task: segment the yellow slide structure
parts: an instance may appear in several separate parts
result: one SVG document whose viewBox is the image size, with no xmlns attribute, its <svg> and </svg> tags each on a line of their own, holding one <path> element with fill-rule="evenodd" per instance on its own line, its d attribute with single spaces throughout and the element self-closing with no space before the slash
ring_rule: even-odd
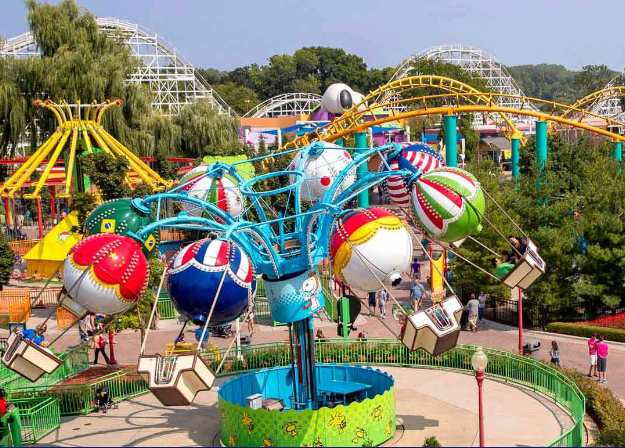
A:
<svg viewBox="0 0 625 448">
<path fill-rule="evenodd" d="M 76 232 L 72 232 L 71 229 L 78 226 L 77 213 L 73 211 L 62 220 L 37 244 L 24 255 L 26 262 L 29 276 L 39 275 L 48 278 L 53 276 L 58 267 L 65 259 L 70 249 L 82 239 L 82 235 Z"/>
</svg>

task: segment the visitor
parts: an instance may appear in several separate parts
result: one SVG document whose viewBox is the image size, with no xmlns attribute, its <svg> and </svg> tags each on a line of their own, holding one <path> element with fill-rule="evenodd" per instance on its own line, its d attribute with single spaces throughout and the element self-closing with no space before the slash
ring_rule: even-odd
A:
<svg viewBox="0 0 625 448">
<path fill-rule="evenodd" d="M 367 337 L 367 332 L 363 330 L 358 333 L 357 338 L 358 341 L 362 342 L 366 341 Z"/>
<path fill-rule="evenodd" d="M 94 359 L 94 365 L 98 364 L 98 359 L 100 352 L 104 358 L 106 364 L 109 364 L 109 358 L 105 351 L 107 343 L 106 339 L 104 338 L 102 334 L 98 334 L 95 338 L 94 343 L 95 358 Z M 97 330 L 100 331 L 102 327 L 98 327 Z"/>
<path fill-rule="evenodd" d="M 468 318 L 471 331 L 476 332 L 477 330 L 477 321 L 478 317 L 479 303 L 475 296 L 475 294 L 471 294 L 470 299 L 465 307 L 468 311 Z"/>
<path fill-rule="evenodd" d="M 514 264 L 510 263 L 504 263 L 501 259 L 497 258 L 492 258 L 491 262 L 494 268 L 494 275 L 500 280 L 506 276 L 515 266 Z"/>
<path fill-rule="evenodd" d="M 376 300 L 376 293 L 374 292 L 369 292 L 368 297 L 368 305 L 370 313 L 371 316 L 375 316 Z"/>
<path fill-rule="evenodd" d="M 485 293 L 481 290 L 480 293 L 478 297 L 479 306 L 478 311 L 478 319 L 480 322 L 480 324 L 483 320 L 484 316 L 485 305 L 489 295 Z"/>
<path fill-rule="evenodd" d="M 413 261 L 411 264 L 411 275 L 413 279 L 417 279 L 420 280 L 420 264 L 418 261 L 417 257 L 413 257 Z"/>
<path fill-rule="evenodd" d="M 183 344 L 185 342 L 185 338 L 183 333 L 180 333 L 180 334 L 176 339 L 174 342 L 174 344 Z"/>
<path fill-rule="evenodd" d="M 87 316 L 82 319 L 79 320 L 79 324 L 78 328 L 80 340 L 80 344 L 87 341 L 88 337 L 86 327 L 88 320 L 88 316 Z"/>
<path fill-rule="evenodd" d="M 114 406 L 113 402 L 111 398 L 109 389 L 107 385 L 103 385 L 97 388 L 95 393 L 96 403 L 96 408 L 97 412 L 103 411 L 103 413 L 107 413 L 107 408 Z"/>
<path fill-rule="evenodd" d="M 254 332 L 254 325 L 255 305 L 255 301 L 253 301 L 248 307 L 247 323 L 248 331 L 249 332 L 253 334 Z"/>
<path fill-rule="evenodd" d="M 378 308 L 379 306 L 380 313 L 383 319 L 386 319 L 386 312 L 385 308 L 386 302 L 388 298 L 388 294 L 386 290 L 384 289 L 383 289 L 378 292 Z"/>
<path fill-rule="evenodd" d="M 504 263 L 508 263 L 515 264 L 515 259 L 514 255 L 509 252 L 511 251 L 505 250 L 501 252 L 502 258 Z"/>
<path fill-rule="evenodd" d="M 556 341 L 552 341 L 551 345 L 551 349 L 549 353 L 550 357 L 550 362 L 558 367 L 561 367 L 560 351 L 558 345 Z"/>
<path fill-rule="evenodd" d="M 0 388 L 0 416 L 5 416 L 8 410 L 8 402 L 6 398 L 6 392 L 4 388 Z"/>
<path fill-rule="evenodd" d="M 24 331 L 23 336 L 26 339 L 31 340 L 35 344 L 41 346 L 45 338 L 44 334 L 47 330 L 46 324 L 37 325 L 35 329 L 29 329 Z"/>
<path fill-rule="evenodd" d="M 603 335 L 599 335 L 597 345 L 596 343 L 597 359 L 597 368 L 599 375 L 598 382 L 604 384 L 608 382 L 606 377 L 607 367 L 608 345 L 604 341 Z"/>
<path fill-rule="evenodd" d="M 413 311 L 417 312 L 420 308 L 423 297 L 425 294 L 425 289 L 420 282 L 418 278 L 415 278 L 411 287 L 410 294 L 410 298 L 412 299 Z"/>
<path fill-rule="evenodd" d="M 514 253 L 513 256 L 517 262 L 518 262 L 525 252 L 527 248 L 527 239 L 520 237 L 511 235 L 507 238 L 509 242 L 514 249 Z"/>
<path fill-rule="evenodd" d="M 206 348 L 208 344 L 209 334 L 209 330 L 207 327 L 203 338 L 202 339 L 202 334 L 204 331 L 203 327 L 200 327 L 196 329 L 195 334 L 196 341 L 200 344 L 202 349 L 206 349 Z"/>
<path fill-rule="evenodd" d="M 322 342 L 325 341 L 326 338 L 325 335 L 321 329 L 318 329 L 316 333 L 316 337 L 318 341 Z"/>
<path fill-rule="evenodd" d="M 588 377 L 598 377 L 597 372 L 597 351 L 596 344 L 598 343 L 597 334 L 593 333 L 592 337 L 588 340 L 588 344 L 590 361 L 590 366 L 589 370 Z M 592 373 L 594 368 L 594 374 Z"/>
</svg>

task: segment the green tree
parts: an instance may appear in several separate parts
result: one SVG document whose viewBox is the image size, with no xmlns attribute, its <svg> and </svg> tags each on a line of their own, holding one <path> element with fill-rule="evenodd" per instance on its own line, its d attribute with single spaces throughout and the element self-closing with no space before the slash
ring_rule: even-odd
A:
<svg viewBox="0 0 625 448">
<path fill-rule="evenodd" d="M 71 193 L 70 207 L 70 211 L 74 211 L 77 212 L 78 228 L 71 230 L 80 233 L 84 233 L 84 231 L 86 220 L 89 215 L 97 206 L 97 199 L 91 193 L 75 191 Z"/>
<path fill-rule="evenodd" d="M 7 242 L 6 238 L 4 233 L 0 233 L 0 290 L 2 290 L 3 286 L 9 283 L 11 273 L 12 273 L 16 258 L 15 254 Z"/>
<path fill-rule="evenodd" d="M 245 86 L 239 86 L 233 82 L 230 82 L 222 84 L 216 84 L 213 86 L 215 90 L 224 100 L 227 104 L 234 108 L 237 113 L 243 115 L 247 112 L 259 102 L 258 97 L 255 91 Z"/>
<path fill-rule="evenodd" d="M 582 97 L 596 91 L 603 89 L 618 73 L 612 70 L 604 64 L 600 65 L 587 65 L 583 67 L 581 71 L 576 74 L 574 79 L 574 83 L 580 90 Z"/>
<path fill-rule="evenodd" d="M 109 154 L 103 152 L 89 154 L 80 158 L 81 164 L 85 172 L 96 186 L 104 201 L 126 197 L 130 196 L 130 188 L 126 181 L 128 168 L 128 161 L 123 157 L 116 158 Z"/>
</svg>

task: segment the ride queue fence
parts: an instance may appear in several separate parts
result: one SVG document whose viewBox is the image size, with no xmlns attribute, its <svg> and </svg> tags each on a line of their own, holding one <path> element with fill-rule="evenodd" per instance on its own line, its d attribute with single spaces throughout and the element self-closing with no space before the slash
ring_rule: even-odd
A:
<svg viewBox="0 0 625 448">
<path fill-rule="evenodd" d="M 21 437 L 23 443 L 33 444 L 36 443 L 45 436 L 60 427 L 60 416 L 59 399 L 52 397 L 34 397 L 30 398 L 10 400 L 10 403 L 19 409 L 19 414 L 21 425 Z"/>
<path fill-rule="evenodd" d="M 528 297 L 524 297 L 522 306 L 523 310 L 523 327 L 527 329 L 540 329 L 544 332 L 548 323 L 557 322 L 576 322 L 589 320 L 625 312 L 625 299 L 616 307 L 609 307 L 603 304 L 589 303 L 582 300 L 571 300 L 553 304 L 547 304 Z M 491 321 L 514 327 L 518 326 L 518 300 L 507 298 L 489 297 L 485 303 L 484 317 Z M 454 285 L 454 289 L 464 305 L 468 302 L 471 292 L 478 297 L 479 291 L 467 287 Z"/>
<path fill-rule="evenodd" d="M 583 419 L 585 411 L 585 398 L 575 384 L 558 370 L 537 360 L 503 351 L 484 348 L 489 359 L 486 376 L 526 387 L 549 398 L 570 412 L 575 422 L 573 427 L 548 446 L 583 446 Z M 461 345 L 435 358 L 422 350 L 410 352 L 399 341 L 392 339 L 371 339 L 361 340 L 325 339 L 316 342 L 316 357 L 318 362 L 333 363 L 344 363 L 437 369 L 473 374 L 471 357 L 475 351 L 475 346 Z M 102 386 L 108 386 L 112 400 L 119 402 L 148 392 L 147 384 L 136 372 L 136 367 L 128 367 L 87 383 L 50 386 L 39 386 L 23 387 L 10 393 L 15 398 L 52 397 L 58 400 L 60 415 L 86 414 L 95 408 L 95 391 Z M 290 364 L 290 350 L 287 342 L 277 342 L 241 347 L 230 352 L 219 376 L 223 376 L 277 366 L 286 366 Z M 205 352 L 201 355 L 215 369 L 227 350 L 223 348 L 218 351 Z"/>
</svg>

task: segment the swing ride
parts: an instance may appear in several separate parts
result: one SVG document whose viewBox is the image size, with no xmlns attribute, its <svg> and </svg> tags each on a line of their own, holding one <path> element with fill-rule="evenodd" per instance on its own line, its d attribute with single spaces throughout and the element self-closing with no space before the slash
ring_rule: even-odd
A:
<svg viewBox="0 0 625 448">
<path fill-rule="evenodd" d="M 87 236 L 71 250 L 64 264 L 64 293 L 59 305 L 81 319 L 89 313 L 113 315 L 129 310 L 145 292 L 149 277 L 148 257 L 155 253 L 161 229 L 181 229 L 191 239 L 164 268 L 139 356 L 137 369 L 156 398 L 165 406 L 190 405 L 199 391 L 210 390 L 234 346 L 235 336 L 215 369 L 202 355 L 202 342 L 193 353 L 148 353 L 147 343 L 163 285 L 185 322 L 181 333 L 188 324 L 199 326 L 201 342 L 212 328 L 249 316 L 257 285 L 257 276 L 262 278 L 272 317 L 288 326 L 291 366 L 265 369 L 229 380 L 219 390 L 222 424 L 221 440 L 225 442 L 237 433 L 232 421 L 297 421 L 307 411 L 310 429 L 280 443 L 300 445 L 319 439 L 327 446 L 342 446 L 350 440 L 340 431 L 326 431 L 325 418 L 314 424 L 315 416 L 365 420 L 376 408 L 385 418 L 368 420 L 366 430 L 375 446 L 393 437 L 395 408 L 392 377 L 377 370 L 355 366 L 320 364 L 316 358 L 313 317 L 326 304 L 318 267 L 328 258 L 340 279 L 360 294 L 385 289 L 402 314 L 402 331 L 396 335 L 410 351 L 423 349 L 435 356 L 454 347 L 460 334 L 461 303 L 440 271 L 448 291 L 429 308 L 410 312 L 401 307 L 390 289 L 407 277 L 413 255 L 413 240 L 423 248 L 422 236 L 443 247 L 456 248 L 469 238 L 477 240 L 483 226 L 492 225 L 485 213 L 487 200 L 494 201 L 471 173 L 446 164 L 440 155 L 422 143 L 390 144 L 373 148 L 367 147 L 365 134 L 356 134 L 356 148 L 346 148 L 331 142 L 319 141 L 244 161 L 248 163 L 286 156 L 290 163 L 286 170 L 249 177 L 243 162 L 202 164 L 183 177 L 176 187 L 141 198 L 116 200 L 99 205 L 86 220 Z M 54 354 L 15 333 L 1 362 L 31 380 L 54 370 Z M 529 240 L 528 248 L 504 280 L 507 285 L 526 288 L 544 272 L 545 265 Z M 390 211 L 363 203 L 362 196 L 386 182 L 392 202 L 402 210 L 411 224 Z M 341 87 L 324 101 L 334 101 L 333 110 L 351 110 L 353 95 Z M 262 444 L 262 432 L 251 430 L 237 439 L 250 446 Z M 249 408 L 247 399 L 260 393 L 266 408 Z M 370 158 L 382 160 L 380 170 L 371 173 L 366 167 Z M 367 106 L 362 101 L 352 107 L 359 110 Z"/>
</svg>

